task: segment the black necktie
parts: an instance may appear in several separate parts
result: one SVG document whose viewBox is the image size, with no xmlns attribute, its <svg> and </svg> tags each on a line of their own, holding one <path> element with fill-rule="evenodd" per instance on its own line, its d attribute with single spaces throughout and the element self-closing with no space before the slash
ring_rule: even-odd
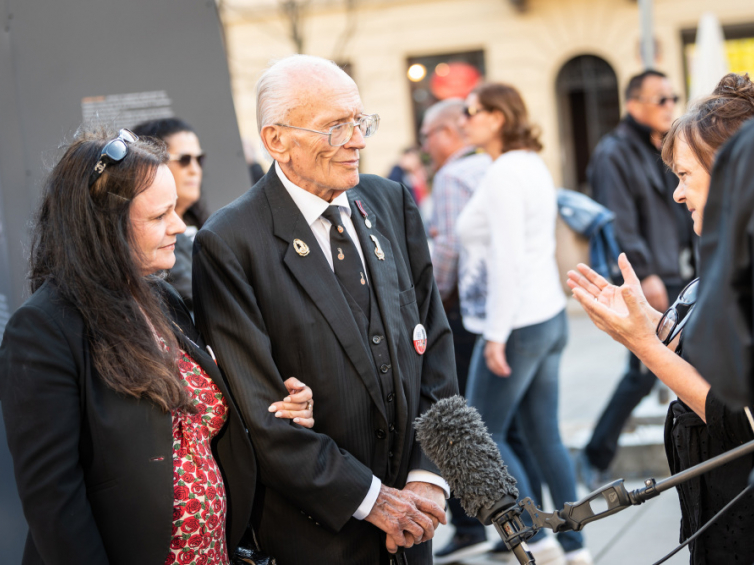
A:
<svg viewBox="0 0 754 565">
<path fill-rule="evenodd" d="M 343 285 L 360 307 L 365 315 L 369 317 L 370 296 L 366 278 L 364 273 L 365 269 L 355 245 L 342 223 L 340 211 L 338 206 L 329 206 L 321 216 L 326 219 L 332 224 L 330 230 L 330 240 L 334 271 L 336 275 Z"/>
</svg>

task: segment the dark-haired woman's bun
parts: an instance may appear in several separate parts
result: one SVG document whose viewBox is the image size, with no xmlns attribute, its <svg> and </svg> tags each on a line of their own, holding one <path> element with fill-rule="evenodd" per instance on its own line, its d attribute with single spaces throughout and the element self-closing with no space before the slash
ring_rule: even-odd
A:
<svg viewBox="0 0 754 565">
<path fill-rule="evenodd" d="M 713 92 L 713 95 L 728 97 L 732 97 L 744 99 L 754 104 L 754 84 L 749 77 L 748 72 L 741 75 L 734 73 L 729 73 L 722 78 Z"/>
</svg>

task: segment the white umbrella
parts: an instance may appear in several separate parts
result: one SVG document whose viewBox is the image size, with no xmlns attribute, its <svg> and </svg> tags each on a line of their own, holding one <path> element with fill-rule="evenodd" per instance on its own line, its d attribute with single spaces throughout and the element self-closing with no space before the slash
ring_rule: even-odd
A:
<svg viewBox="0 0 754 565">
<path fill-rule="evenodd" d="M 719 21 L 713 13 L 707 12 L 701 16 L 698 26 L 692 70 L 690 93 L 690 100 L 709 95 L 723 76 L 729 72 L 728 62 L 726 57 L 723 31 Z"/>
</svg>

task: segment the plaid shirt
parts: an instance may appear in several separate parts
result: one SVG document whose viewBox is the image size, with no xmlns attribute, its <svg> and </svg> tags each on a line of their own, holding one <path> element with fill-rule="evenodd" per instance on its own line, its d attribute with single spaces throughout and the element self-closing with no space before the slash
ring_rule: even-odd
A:
<svg viewBox="0 0 754 565">
<path fill-rule="evenodd" d="M 490 157 L 485 154 L 471 154 L 474 148 L 466 147 L 453 154 L 434 176 L 432 189 L 433 209 L 429 224 L 429 233 L 433 239 L 432 260 L 435 277 L 440 294 L 443 300 L 452 294 L 458 282 L 458 261 L 460 245 L 455 229 L 456 220 L 480 183 L 491 162 Z"/>
</svg>

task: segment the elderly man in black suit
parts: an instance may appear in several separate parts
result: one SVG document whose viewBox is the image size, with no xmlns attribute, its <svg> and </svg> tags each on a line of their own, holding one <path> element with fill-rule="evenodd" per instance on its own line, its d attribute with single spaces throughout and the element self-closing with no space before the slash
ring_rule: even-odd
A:
<svg viewBox="0 0 754 565">
<path fill-rule="evenodd" d="M 452 338 L 436 286 L 422 221 L 407 187 L 359 171 L 359 153 L 380 122 L 378 115 L 365 113 L 355 82 L 331 61 L 297 54 L 269 67 L 257 84 L 257 119 L 263 144 L 276 162 L 265 177 L 241 197 L 214 215 L 197 235 L 194 253 L 194 290 L 198 325 L 213 344 L 256 448 L 259 482 L 253 519 L 263 549 L 277 558 L 279 565 L 384 564 L 401 545 L 410 564 L 431 563 L 431 540 L 438 522 L 446 523 L 442 507 L 448 494 L 447 485 L 414 439 L 413 420 L 438 400 L 457 393 Z M 309 430 L 258 411 L 285 394 L 284 379 L 293 374 L 312 387 L 317 399 L 315 428 Z"/>
</svg>

